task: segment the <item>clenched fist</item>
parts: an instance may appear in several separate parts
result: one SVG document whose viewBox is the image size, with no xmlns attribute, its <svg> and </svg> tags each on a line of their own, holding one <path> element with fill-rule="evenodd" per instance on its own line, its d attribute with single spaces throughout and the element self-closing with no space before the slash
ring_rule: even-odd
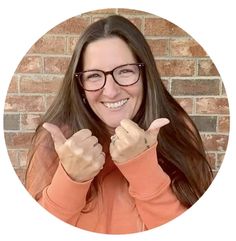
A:
<svg viewBox="0 0 236 241">
<path fill-rule="evenodd" d="M 87 129 L 83 129 L 77 132 L 68 139 L 66 139 L 60 129 L 55 125 L 48 123 L 44 123 L 43 126 L 51 135 L 54 142 L 55 149 L 59 157 L 61 163 L 68 175 L 74 180 L 78 182 L 82 182 L 87 181 L 95 177 L 100 171 L 102 169 L 105 162 L 105 154 L 102 150 L 102 146 L 98 143 L 98 139 L 92 135 L 91 131 Z"/>
<path fill-rule="evenodd" d="M 112 140 L 110 144 L 110 153 L 113 161 L 118 162 L 124 162 L 129 160 L 140 154 L 147 149 L 153 145 L 157 143 L 157 138 L 160 128 L 165 125 L 169 123 L 169 120 L 165 118 L 161 118 L 153 121 L 147 131 L 145 131 L 132 121 L 128 119 L 125 119 L 121 121 L 119 126 L 115 129 L 115 135 L 111 138 Z"/>
</svg>

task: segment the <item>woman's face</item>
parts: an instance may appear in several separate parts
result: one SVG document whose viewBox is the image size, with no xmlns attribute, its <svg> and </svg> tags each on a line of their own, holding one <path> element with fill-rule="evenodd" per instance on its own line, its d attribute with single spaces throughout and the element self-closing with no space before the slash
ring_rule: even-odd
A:
<svg viewBox="0 0 236 241">
<path fill-rule="evenodd" d="M 84 91 L 86 98 L 90 106 L 94 112 L 107 126 L 110 131 L 120 125 L 120 121 L 123 119 L 133 119 L 140 107 L 143 96 L 143 84 L 141 74 L 137 83 L 126 87 L 118 85 L 113 78 L 109 73 L 106 77 L 107 81 L 103 89 L 93 92 Z M 111 37 L 97 40 L 89 44 L 84 51 L 83 60 L 83 71 L 95 69 L 106 71 L 112 70 L 118 66 L 126 64 L 137 63 L 136 59 L 126 42 L 118 37 Z"/>
</svg>

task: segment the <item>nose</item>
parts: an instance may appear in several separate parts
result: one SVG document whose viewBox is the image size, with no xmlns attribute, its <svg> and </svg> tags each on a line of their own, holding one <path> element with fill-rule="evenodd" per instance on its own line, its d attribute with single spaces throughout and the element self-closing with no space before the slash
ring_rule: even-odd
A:
<svg viewBox="0 0 236 241">
<path fill-rule="evenodd" d="M 103 89 L 103 95 L 104 95 L 110 98 L 110 99 L 114 98 L 119 94 L 121 90 L 120 86 L 116 83 L 111 74 L 108 74 L 106 77 L 106 83 Z"/>
</svg>

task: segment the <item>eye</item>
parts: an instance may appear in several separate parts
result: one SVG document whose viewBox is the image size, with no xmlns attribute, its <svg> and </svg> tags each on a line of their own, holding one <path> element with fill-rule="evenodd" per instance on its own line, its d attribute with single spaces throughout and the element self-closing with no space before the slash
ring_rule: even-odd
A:
<svg viewBox="0 0 236 241">
<path fill-rule="evenodd" d="M 98 81 L 102 79 L 103 78 L 103 74 L 99 72 L 86 72 L 88 73 L 84 73 L 83 80 L 86 81 Z"/>
<path fill-rule="evenodd" d="M 99 74 L 95 73 L 93 74 L 91 74 L 86 77 L 89 79 L 97 78 L 101 77 Z"/>
<path fill-rule="evenodd" d="M 127 68 L 123 68 L 118 71 L 118 74 L 121 75 L 129 75 L 134 73 L 134 70 L 131 68 L 125 67 Z"/>
</svg>

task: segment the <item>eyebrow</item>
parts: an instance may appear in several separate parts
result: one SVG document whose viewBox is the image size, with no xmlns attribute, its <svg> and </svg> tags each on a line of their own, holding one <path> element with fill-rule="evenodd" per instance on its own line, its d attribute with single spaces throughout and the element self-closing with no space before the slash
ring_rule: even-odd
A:
<svg viewBox="0 0 236 241">
<path fill-rule="evenodd" d="M 133 61 L 135 62 L 130 62 L 118 65 L 109 70 L 103 70 L 98 68 L 86 69 L 85 69 L 81 72 L 90 71 L 99 71 L 108 72 L 113 70 L 117 68 L 118 67 L 124 66 L 127 65 L 137 64 L 139 62 L 137 62 Z"/>
</svg>

